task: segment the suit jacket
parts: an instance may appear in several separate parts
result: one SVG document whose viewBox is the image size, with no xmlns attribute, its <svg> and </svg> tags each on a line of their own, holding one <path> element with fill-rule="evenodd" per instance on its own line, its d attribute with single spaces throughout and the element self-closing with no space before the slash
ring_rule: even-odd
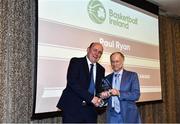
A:
<svg viewBox="0 0 180 124">
<path fill-rule="evenodd" d="M 122 116 L 124 123 L 140 123 L 141 121 L 140 115 L 138 111 L 138 109 L 135 102 L 136 101 L 139 99 L 140 95 L 140 89 L 138 77 L 137 73 L 124 70 L 123 71 L 123 72 L 121 80 L 120 91 L 120 95 L 119 99 L 120 101 L 120 105 Z M 112 86 L 113 76 L 114 73 L 112 73 L 107 76 L 106 75 L 106 79 L 110 82 L 111 87 Z M 108 100 L 108 103 L 107 112 L 111 109 L 112 105 L 111 96 Z"/>
<path fill-rule="evenodd" d="M 90 80 L 89 69 L 86 57 L 82 57 L 84 58 L 72 58 L 69 65 L 67 75 L 67 85 L 65 89 L 64 89 L 60 99 L 57 105 L 57 107 L 66 112 L 77 115 L 82 108 L 83 107 L 82 104 L 83 101 L 86 101 L 87 104 L 92 104 L 91 101 L 92 100 L 94 96 L 89 93 L 88 90 L 90 84 Z M 104 78 L 105 69 L 99 64 L 97 62 L 96 67 L 96 81 L 95 83 L 96 93 L 100 93 L 101 91 L 101 86 L 102 78 Z M 83 114 L 87 114 L 89 113 L 85 113 Z M 79 116 L 81 116 L 80 114 Z M 94 110 L 95 112 L 95 109 Z"/>
</svg>

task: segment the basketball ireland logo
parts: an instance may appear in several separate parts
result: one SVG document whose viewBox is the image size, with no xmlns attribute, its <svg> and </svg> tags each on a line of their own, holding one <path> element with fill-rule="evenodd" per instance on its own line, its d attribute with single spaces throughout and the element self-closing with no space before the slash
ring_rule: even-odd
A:
<svg viewBox="0 0 180 124">
<path fill-rule="evenodd" d="M 88 5 L 87 10 L 90 18 L 94 23 L 101 24 L 105 21 L 106 17 L 106 13 L 105 9 L 100 1 L 96 0 L 91 0 Z"/>
</svg>

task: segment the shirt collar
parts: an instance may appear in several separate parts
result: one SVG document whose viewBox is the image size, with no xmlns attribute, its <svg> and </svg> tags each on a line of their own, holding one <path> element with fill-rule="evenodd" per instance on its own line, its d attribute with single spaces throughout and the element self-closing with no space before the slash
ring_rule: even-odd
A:
<svg viewBox="0 0 180 124">
<path fill-rule="evenodd" d="M 115 72 L 113 73 L 116 74 L 122 75 L 123 71 L 123 69 L 119 70 L 121 71 Z"/>
<path fill-rule="evenodd" d="M 91 63 L 87 56 L 86 57 L 86 58 L 88 65 L 93 64 L 95 67 L 96 65 L 96 63 Z"/>
</svg>

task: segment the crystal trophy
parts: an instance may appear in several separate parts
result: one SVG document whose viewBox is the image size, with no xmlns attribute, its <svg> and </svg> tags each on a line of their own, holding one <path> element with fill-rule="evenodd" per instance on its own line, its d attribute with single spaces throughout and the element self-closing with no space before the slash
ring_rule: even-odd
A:
<svg viewBox="0 0 180 124">
<path fill-rule="evenodd" d="M 105 78 L 103 79 L 102 80 L 102 86 L 103 92 L 107 92 L 111 95 L 110 91 L 108 90 L 112 89 L 112 87 L 109 81 Z M 103 99 L 101 101 L 101 102 L 99 106 L 100 107 L 107 106 L 107 102 L 104 101 L 106 100 L 101 97 L 101 92 L 98 96 Z"/>
</svg>

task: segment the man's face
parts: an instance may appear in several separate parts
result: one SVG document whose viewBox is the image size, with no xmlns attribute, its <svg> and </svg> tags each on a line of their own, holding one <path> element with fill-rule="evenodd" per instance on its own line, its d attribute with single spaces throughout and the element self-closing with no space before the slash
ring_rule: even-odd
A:
<svg viewBox="0 0 180 124">
<path fill-rule="evenodd" d="M 124 60 L 121 56 L 122 55 L 116 54 L 115 54 L 111 56 L 111 64 L 113 71 L 117 72 L 121 70 L 123 68 Z"/>
<path fill-rule="evenodd" d="M 103 52 L 103 48 L 101 44 L 95 43 L 91 46 L 91 47 L 87 49 L 87 56 L 89 60 L 93 63 L 96 63 L 100 58 Z"/>
</svg>

